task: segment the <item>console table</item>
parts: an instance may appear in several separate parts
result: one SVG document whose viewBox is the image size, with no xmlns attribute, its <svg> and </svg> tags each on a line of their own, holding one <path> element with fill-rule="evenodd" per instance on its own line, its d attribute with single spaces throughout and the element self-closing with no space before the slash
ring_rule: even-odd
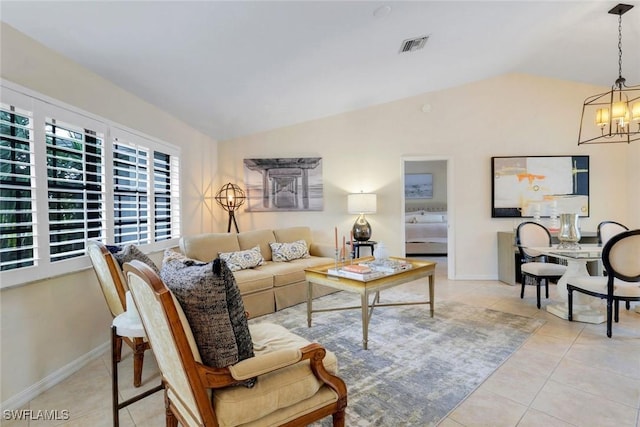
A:
<svg viewBox="0 0 640 427">
<path fill-rule="evenodd" d="M 515 285 L 521 282 L 521 259 L 518 248 L 515 244 L 515 231 L 504 232 L 500 230 L 497 234 L 498 242 L 498 277 L 500 281 L 511 285 Z M 580 244 L 597 244 L 597 232 L 583 231 L 581 234 Z M 591 274 L 596 274 L 601 269 L 597 261 L 588 263 L 588 269 Z M 552 234 L 552 241 L 554 245 L 559 243 L 557 238 L 557 234 Z"/>
</svg>

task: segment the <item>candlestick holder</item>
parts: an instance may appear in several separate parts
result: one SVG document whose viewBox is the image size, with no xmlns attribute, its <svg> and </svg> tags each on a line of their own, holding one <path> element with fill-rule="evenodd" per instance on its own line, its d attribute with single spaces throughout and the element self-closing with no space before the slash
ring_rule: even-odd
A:
<svg viewBox="0 0 640 427">
<path fill-rule="evenodd" d="M 338 269 L 339 257 L 340 252 L 338 248 L 336 248 L 335 251 L 335 267 L 336 271 Z"/>
</svg>

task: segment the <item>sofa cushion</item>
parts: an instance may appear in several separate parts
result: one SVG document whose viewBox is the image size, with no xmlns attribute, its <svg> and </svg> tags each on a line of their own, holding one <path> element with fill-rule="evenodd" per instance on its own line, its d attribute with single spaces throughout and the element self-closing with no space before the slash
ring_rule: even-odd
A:
<svg viewBox="0 0 640 427">
<path fill-rule="evenodd" d="M 295 261 L 289 262 L 276 262 L 272 261 L 267 263 L 263 268 L 273 276 L 273 283 L 275 287 L 284 286 L 305 280 L 304 266 L 299 264 L 295 264 Z"/>
<path fill-rule="evenodd" d="M 171 291 L 182 308 L 190 326 L 202 360 L 205 365 L 216 367 L 225 367 L 255 355 L 242 299 L 233 275 L 224 261 L 217 259 L 208 263 L 198 262 L 172 250 L 166 250 L 160 277 Z"/>
<path fill-rule="evenodd" d="M 242 425 L 258 419 L 279 409 L 284 409 L 309 398 L 317 393 L 323 385 L 313 374 L 306 360 L 284 368 L 276 372 L 260 375 L 256 386 L 251 390 L 241 387 L 230 387 L 216 390 L 213 397 L 214 407 L 220 426 L 231 426 Z M 251 332 L 257 355 L 267 354 L 271 352 L 288 348 L 300 348 L 310 344 L 307 340 L 290 332 L 285 328 L 279 325 L 264 323 L 257 323 L 250 326 Z M 337 360 L 333 352 L 327 351 L 323 362 L 328 372 L 337 375 Z"/>
<path fill-rule="evenodd" d="M 305 240 L 299 240 L 294 242 L 288 243 L 272 242 L 270 244 L 272 255 L 272 260 L 275 262 L 287 262 L 296 259 L 309 257 L 309 252 L 307 244 Z"/>
<path fill-rule="evenodd" d="M 267 269 L 263 268 L 267 265 L 253 269 L 249 269 L 237 271 L 233 273 L 237 284 L 242 294 L 252 293 L 257 291 L 269 289 L 273 288 L 273 273 Z"/>
<path fill-rule="evenodd" d="M 253 268 L 263 264 L 264 263 L 264 259 L 261 253 L 259 245 L 250 249 L 231 252 L 223 252 L 219 253 L 219 257 L 226 262 L 226 264 L 231 271 L 236 271 Z"/>
<path fill-rule="evenodd" d="M 307 243 L 307 247 L 310 247 L 312 243 L 312 235 L 310 227 L 300 226 L 297 227 L 293 227 L 278 229 L 274 230 L 275 241 L 280 242 L 294 242 L 299 240 L 303 240 Z"/>
<path fill-rule="evenodd" d="M 263 257 L 266 261 L 270 261 L 272 258 L 269 243 L 275 241 L 276 239 L 272 230 L 266 229 L 256 230 L 244 232 L 238 234 L 238 240 L 240 249 L 244 250 L 255 247 L 256 245 L 259 246 Z"/>
<path fill-rule="evenodd" d="M 209 233 L 195 236 L 185 237 L 180 238 L 180 248 L 183 254 L 192 259 L 205 262 L 209 262 L 217 258 L 220 252 L 232 252 L 241 250 L 239 245 L 237 235 L 228 233 Z"/>
</svg>

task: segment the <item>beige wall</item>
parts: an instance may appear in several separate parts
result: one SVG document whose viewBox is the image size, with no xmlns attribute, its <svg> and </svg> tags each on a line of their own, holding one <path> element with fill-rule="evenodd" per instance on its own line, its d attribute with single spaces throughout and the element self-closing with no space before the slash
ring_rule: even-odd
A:
<svg viewBox="0 0 640 427">
<path fill-rule="evenodd" d="M 347 213 L 346 193 L 363 191 L 378 193 L 378 214 L 367 216 L 374 229 L 374 238 L 387 244 L 396 254 L 402 250 L 402 159 L 409 157 L 437 157 L 450 159 L 449 203 L 457 208 L 450 220 L 455 228 L 455 277 L 496 279 L 496 231 L 512 228 L 511 220 L 490 219 L 490 157 L 495 155 L 590 154 L 593 175 L 591 181 L 592 213 L 582 227 L 593 230 L 598 221 L 609 217 L 640 228 L 640 195 L 636 189 L 640 179 L 640 145 L 576 147 L 578 117 L 583 99 L 603 88 L 520 75 L 509 75 L 439 92 L 430 93 L 363 110 L 220 143 L 205 136 L 181 122 L 27 38 L 6 25 L 1 24 L 1 71 L 2 78 L 182 147 L 183 170 L 181 175 L 183 235 L 226 230 L 227 217 L 212 199 L 221 182 L 243 182 L 242 158 L 254 157 L 322 156 L 324 181 L 324 211 L 303 213 L 238 213 L 240 230 L 310 224 L 316 237 L 330 243 L 334 225 L 346 236 L 355 218 Z M 0 357 L 1 389 L 0 402 L 13 404 L 45 388 L 54 375 L 62 375 L 108 342 L 109 315 L 91 269 L 0 292 L 1 316 Z M 424 103 L 432 105 L 430 114 L 420 111 Z"/>
<path fill-rule="evenodd" d="M 0 378 L 0 401 L 2 405 L 18 403 L 47 387 L 49 381 L 55 381 L 72 371 L 76 365 L 85 361 L 94 353 L 102 350 L 109 337 L 110 316 L 92 269 L 87 269 L 80 272 L 0 291 Z M 217 210 L 211 208 L 217 170 L 217 142 L 193 129 L 164 112 L 122 90 L 98 76 L 87 71 L 2 23 L 1 30 L 1 77 L 7 81 L 20 85 L 175 145 L 182 146 L 182 165 L 181 182 L 183 235 L 217 230 Z"/>
<path fill-rule="evenodd" d="M 242 159 L 253 157 L 280 157 L 319 156 L 323 158 L 324 212 L 240 213 L 236 216 L 241 230 L 263 227 L 311 224 L 319 238 L 331 243 L 333 226 L 338 226 L 341 234 L 347 235 L 354 218 L 346 212 L 346 194 L 361 191 L 378 193 L 378 213 L 366 216 L 373 229 L 373 239 L 385 242 L 392 252 L 402 253 L 402 158 L 433 157 L 450 159 L 449 205 L 456 211 L 450 213 L 449 220 L 453 229 L 455 270 L 452 275 L 457 279 L 497 279 L 497 231 L 512 229 L 513 219 L 491 219 L 491 157 L 513 155 L 589 155 L 592 175 L 590 180 L 591 216 L 582 221 L 582 229 L 594 231 L 598 222 L 605 219 L 615 219 L 636 227 L 640 226 L 637 185 L 640 144 L 625 144 L 577 146 L 577 135 L 583 99 L 603 89 L 599 87 L 526 75 L 510 74 L 446 90 L 421 95 L 373 107 L 219 143 L 220 171 L 225 180 L 242 182 Z M 431 105 L 428 113 L 421 111 L 424 104 Z"/>
</svg>

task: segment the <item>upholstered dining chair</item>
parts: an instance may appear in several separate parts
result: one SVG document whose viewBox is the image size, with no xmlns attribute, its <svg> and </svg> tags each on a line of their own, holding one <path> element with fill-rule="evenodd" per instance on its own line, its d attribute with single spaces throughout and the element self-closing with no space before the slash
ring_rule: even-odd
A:
<svg viewBox="0 0 640 427">
<path fill-rule="evenodd" d="M 123 265 L 132 295 L 151 344 L 162 375 L 165 387 L 166 426 L 174 427 L 179 423 L 184 426 L 305 426 L 332 414 L 334 426 L 344 427 L 347 398 L 346 385 L 341 379 L 328 371 L 329 363 L 337 369 L 336 357 L 317 343 L 310 343 L 278 325 L 263 323 L 249 325 L 255 355 L 225 368 L 214 368 L 203 364 L 191 327 L 180 304 L 158 275 L 143 263 L 135 260 Z M 248 387 L 241 383 L 256 377 L 255 385 Z"/>
<path fill-rule="evenodd" d="M 545 297 L 549 298 L 549 291 L 548 287 L 549 281 L 556 281 L 566 272 L 566 266 L 547 261 L 545 256 L 530 248 L 539 247 L 550 247 L 552 244 L 551 236 L 547 228 L 537 222 L 527 221 L 522 223 L 517 227 L 516 236 L 516 244 L 519 250 L 522 262 L 521 267 L 522 278 L 521 299 L 524 298 L 525 287 L 529 282 L 533 282 L 536 286 L 537 298 L 537 309 L 541 307 L 540 287 L 544 284 L 545 288 Z"/>
<path fill-rule="evenodd" d="M 620 233 L 628 230 L 628 227 L 620 223 L 613 221 L 607 220 L 599 223 L 597 227 L 597 236 L 599 245 L 603 246 L 614 236 Z M 626 301 L 626 309 L 629 310 L 630 308 L 630 301 Z M 604 273 L 606 274 L 606 269 Z"/>
<path fill-rule="evenodd" d="M 123 273 L 117 261 L 113 255 L 104 244 L 96 241 L 91 241 L 88 246 L 88 252 L 108 307 L 111 313 L 113 318 L 125 312 L 126 310 L 126 293 L 128 289 Z M 133 338 L 117 336 L 116 341 L 116 360 L 120 362 L 123 341 L 133 350 L 134 372 L 133 383 L 135 387 L 140 387 L 142 380 L 142 373 L 145 351 L 150 349 L 150 345 L 146 338 L 137 337 Z"/>
<path fill-rule="evenodd" d="M 568 319 L 572 321 L 573 307 L 573 291 L 577 291 L 597 298 L 606 299 L 607 311 L 607 337 L 612 337 L 612 317 L 616 324 L 619 320 L 619 302 L 640 301 L 640 229 L 619 233 L 612 237 L 605 245 L 602 252 L 602 261 L 607 272 L 607 276 L 584 276 L 569 277 L 567 282 L 568 300 Z"/>
</svg>

